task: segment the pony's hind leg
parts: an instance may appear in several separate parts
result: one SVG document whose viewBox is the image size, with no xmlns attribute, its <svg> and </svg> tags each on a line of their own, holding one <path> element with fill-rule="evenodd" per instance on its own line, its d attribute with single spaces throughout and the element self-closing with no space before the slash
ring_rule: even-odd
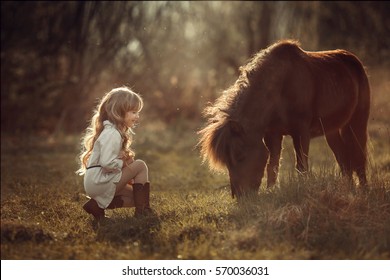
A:
<svg viewBox="0 0 390 280">
<path fill-rule="evenodd" d="M 276 183 L 278 176 L 279 168 L 279 164 L 282 147 L 282 142 L 283 136 L 281 135 L 275 135 L 271 134 L 273 135 L 267 135 L 264 137 L 264 141 L 269 151 L 269 160 L 267 164 L 267 188 L 269 188 L 273 187 Z"/>
<path fill-rule="evenodd" d="M 308 159 L 310 140 L 310 133 L 308 129 L 306 129 L 303 133 L 297 134 L 292 135 L 294 148 L 296 156 L 296 168 L 300 175 L 306 175 L 309 169 L 308 163 Z"/>
<path fill-rule="evenodd" d="M 365 129 L 357 128 L 354 129 L 351 125 L 349 125 L 342 129 L 342 136 L 346 144 L 347 151 L 352 171 L 354 171 L 358 177 L 360 186 L 365 188 L 367 185 L 366 171 L 367 151 L 366 147 L 367 139 L 367 134 Z"/>
<path fill-rule="evenodd" d="M 337 132 L 330 133 L 326 133 L 325 136 L 327 142 L 333 153 L 340 168 L 341 172 L 344 177 L 346 177 L 351 180 L 352 178 L 352 169 L 349 158 L 347 149 L 347 145 L 344 142 L 338 130 Z"/>
<path fill-rule="evenodd" d="M 359 81 L 359 99 L 354 112 L 349 122 L 341 131 L 341 136 L 346 144 L 352 170 L 354 171 L 359 179 L 360 186 L 366 189 L 367 185 L 366 171 L 367 157 L 367 140 L 368 136 L 367 132 L 367 128 L 370 110 L 370 91 L 368 81 L 363 69 Z"/>
</svg>

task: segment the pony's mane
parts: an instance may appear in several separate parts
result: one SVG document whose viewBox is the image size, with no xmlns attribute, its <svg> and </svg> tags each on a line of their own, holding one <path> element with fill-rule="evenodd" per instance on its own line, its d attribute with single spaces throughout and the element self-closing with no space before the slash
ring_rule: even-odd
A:
<svg viewBox="0 0 390 280">
<path fill-rule="evenodd" d="M 256 54 L 243 66 L 239 68 L 240 72 L 239 76 L 235 83 L 223 92 L 221 96 L 216 101 L 205 108 L 203 115 L 207 120 L 206 126 L 198 132 L 200 139 L 198 143 L 203 162 L 208 161 L 210 168 L 216 170 L 223 170 L 227 163 L 231 158 L 233 150 L 238 147 L 233 147 L 231 141 L 232 133 L 229 127 L 229 121 L 233 120 L 240 122 L 240 115 L 238 112 L 241 105 L 247 97 L 245 89 L 249 87 L 252 81 L 262 71 L 260 71 L 271 58 L 273 54 L 277 55 L 277 53 L 292 49 L 298 49 L 298 42 L 291 40 L 284 40 L 276 43 L 261 51 Z"/>
<path fill-rule="evenodd" d="M 222 119 L 215 122 L 209 123 L 206 127 L 199 131 L 200 136 L 201 136 L 198 144 L 200 147 L 200 152 L 202 157 L 203 163 L 208 161 L 209 167 L 214 170 L 219 171 L 223 171 L 225 166 L 228 161 L 228 145 L 227 141 L 229 132 L 226 119 Z"/>
<path fill-rule="evenodd" d="M 213 103 L 206 107 L 203 112 L 203 116 L 208 119 L 206 126 L 198 132 L 200 139 L 198 143 L 203 161 L 204 162 L 208 161 L 210 168 L 217 171 L 223 171 L 228 161 L 231 148 L 229 145 L 229 139 L 231 139 L 230 130 L 228 126 L 229 120 L 233 119 L 239 105 L 245 97 L 243 93 L 245 88 L 249 87 L 249 81 L 245 72 L 243 70 L 235 83 L 227 89 L 223 91 L 222 95 Z"/>
<path fill-rule="evenodd" d="M 241 73 L 238 79 L 232 86 L 225 90 L 221 96 L 216 101 L 205 108 L 202 115 L 207 119 L 207 123 L 205 127 L 198 132 L 200 139 L 198 143 L 203 161 L 203 162 L 208 161 L 210 168 L 217 171 L 222 171 L 229 159 L 232 147 L 230 146 L 229 139 L 231 139 L 231 132 L 228 126 L 230 120 L 235 119 L 234 115 L 241 102 L 246 97 L 243 93 L 245 88 L 249 86 L 249 82 L 246 75 Z"/>
</svg>

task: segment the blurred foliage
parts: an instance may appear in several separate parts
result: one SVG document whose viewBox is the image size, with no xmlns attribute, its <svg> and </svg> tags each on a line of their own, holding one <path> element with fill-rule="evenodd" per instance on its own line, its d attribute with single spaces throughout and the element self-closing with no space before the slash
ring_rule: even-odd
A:
<svg viewBox="0 0 390 280">
<path fill-rule="evenodd" d="M 145 97 L 147 115 L 168 123 L 178 119 L 199 120 L 201 110 L 207 102 L 211 101 L 236 78 L 238 67 L 257 51 L 282 38 L 298 39 L 305 50 L 320 50 L 336 48 L 349 49 L 358 55 L 365 64 L 389 66 L 390 34 L 390 3 L 371 1 L 275 1 L 271 2 L 243 1 L 108 1 L 1 1 L 1 132 L 39 131 L 49 134 L 61 132 L 78 132 L 85 128 L 96 100 L 113 87 L 123 85 L 128 85 Z"/>
</svg>

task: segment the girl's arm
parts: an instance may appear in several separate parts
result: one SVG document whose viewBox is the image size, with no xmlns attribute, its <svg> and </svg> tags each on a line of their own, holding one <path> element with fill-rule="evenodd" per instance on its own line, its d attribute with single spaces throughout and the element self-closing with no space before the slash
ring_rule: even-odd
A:
<svg viewBox="0 0 390 280">
<path fill-rule="evenodd" d="M 101 135 L 99 142 L 101 146 L 101 152 L 99 162 L 103 169 L 107 172 L 120 172 L 123 166 L 123 160 L 119 158 L 122 142 L 121 134 L 117 131 L 113 129 L 108 131 Z"/>
<path fill-rule="evenodd" d="M 133 161 L 134 163 L 134 156 L 130 156 L 126 154 L 122 149 L 119 156 L 119 158 L 123 160 L 125 166 L 126 165 L 130 165 Z"/>
</svg>

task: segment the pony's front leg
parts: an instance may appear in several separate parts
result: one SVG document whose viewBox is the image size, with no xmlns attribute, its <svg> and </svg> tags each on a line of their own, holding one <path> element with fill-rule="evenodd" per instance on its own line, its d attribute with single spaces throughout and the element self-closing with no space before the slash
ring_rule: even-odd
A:
<svg viewBox="0 0 390 280">
<path fill-rule="evenodd" d="M 267 188 L 273 187 L 276 183 L 278 176 L 279 168 L 279 164 L 282 147 L 282 142 L 283 136 L 281 135 L 275 134 L 271 134 L 264 137 L 264 141 L 269 151 L 269 159 L 267 165 Z"/>
<path fill-rule="evenodd" d="M 298 134 L 292 135 L 294 148 L 296 156 L 296 168 L 299 173 L 303 175 L 303 174 L 307 174 L 308 170 L 309 170 L 308 165 L 309 143 L 310 145 L 310 133 L 309 129 L 303 131 L 303 132 Z"/>
</svg>

